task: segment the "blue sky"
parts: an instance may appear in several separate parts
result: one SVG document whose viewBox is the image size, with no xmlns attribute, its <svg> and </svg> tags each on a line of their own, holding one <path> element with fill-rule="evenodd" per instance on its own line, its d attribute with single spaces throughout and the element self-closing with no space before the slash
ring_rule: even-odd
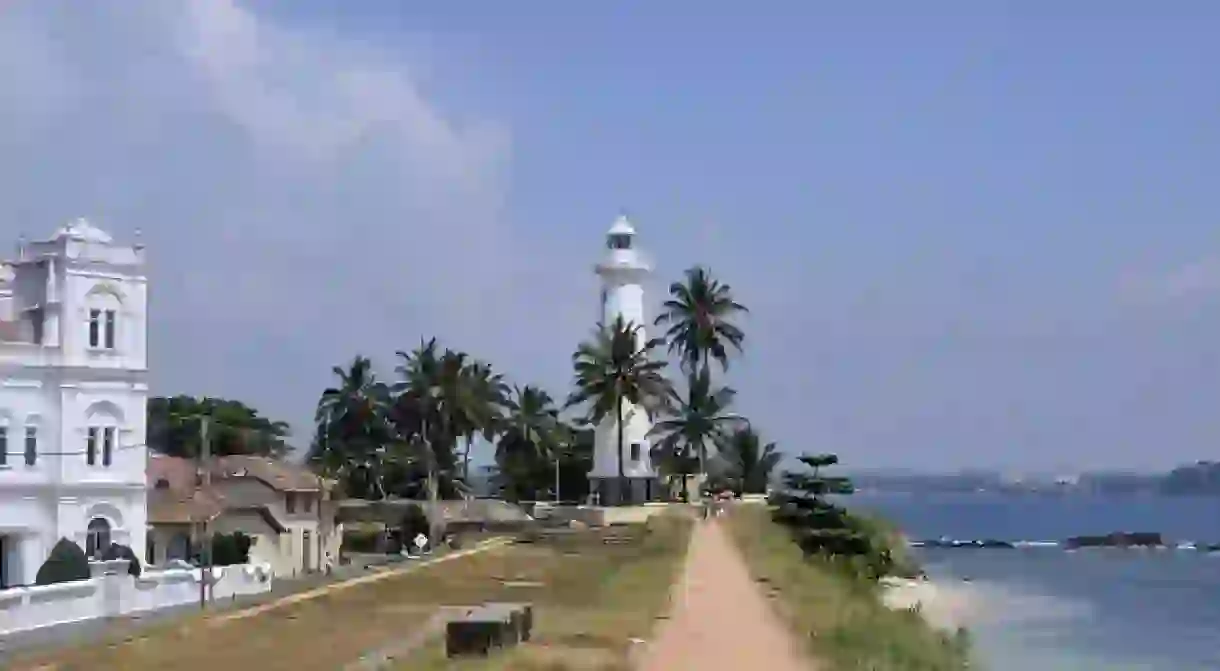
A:
<svg viewBox="0 0 1220 671">
<path fill-rule="evenodd" d="M 570 352 L 597 315 L 597 285 L 591 270 L 610 222 L 624 208 L 659 263 L 656 295 L 689 264 L 706 262 L 750 305 L 748 353 L 729 370 L 744 412 L 787 451 L 835 451 L 858 467 L 1153 468 L 1215 455 L 1220 445 L 1220 237 L 1214 197 L 1220 166 L 1219 6 L 1204 2 L 928 3 L 867 2 L 836 10 L 827 3 L 629 2 L 301 2 L 9 0 L 0 5 L 1 61 L 0 157 L 1 234 L 41 235 L 82 214 L 122 237 L 141 229 L 154 259 L 153 376 L 156 392 L 236 396 L 304 429 L 331 366 L 364 352 L 389 370 L 393 353 L 428 335 L 488 358 L 516 379 L 566 394 Z"/>
</svg>

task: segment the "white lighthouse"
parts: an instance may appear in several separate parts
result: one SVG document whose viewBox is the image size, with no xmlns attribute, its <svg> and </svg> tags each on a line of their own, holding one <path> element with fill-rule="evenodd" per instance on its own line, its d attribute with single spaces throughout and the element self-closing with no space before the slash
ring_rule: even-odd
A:
<svg viewBox="0 0 1220 671">
<path fill-rule="evenodd" d="M 653 499 L 660 491 L 657 472 L 652 463 L 648 433 L 653 426 L 645 408 L 624 401 L 622 409 L 623 423 L 621 452 L 616 416 L 608 414 L 595 429 L 593 468 L 589 475 L 591 487 L 602 505 L 642 502 Z M 637 334 L 638 347 L 646 342 L 644 328 L 647 324 L 644 309 L 644 282 L 653 269 L 635 245 L 635 229 L 625 216 L 620 216 L 613 224 L 607 234 L 607 252 L 595 269 L 601 280 L 601 322 L 608 326 L 621 316 L 624 321 L 641 327 Z M 623 484 L 622 492 L 619 486 L 621 476 Z"/>
</svg>

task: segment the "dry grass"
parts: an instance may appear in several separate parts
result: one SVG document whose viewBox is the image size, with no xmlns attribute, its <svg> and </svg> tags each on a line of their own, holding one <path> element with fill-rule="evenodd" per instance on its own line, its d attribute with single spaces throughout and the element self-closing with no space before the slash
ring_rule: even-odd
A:
<svg viewBox="0 0 1220 671">
<path fill-rule="evenodd" d="M 877 671 L 952 671 L 969 668 L 969 643 L 963 631 L 957 636 L 947 635 L 933 628 L 916 612 L 891 610 L 882 604 L 875 584 L 853 577 L 824 561 L 807 559 L 785 530 L 771 522 L 768 508 L 761 506 L 740 506 L 729 517 L 729 528 L 752 573 L 796 632 L 801 636 L 814 656 L 826 662 L 833 671 L 865 670 Z"/>
<path fill-rule="evenodd" d="M 338 589 L 323 595 L 270 609 L 244 619 L 242 611 L 217 611 L 185 616 L 147 627 L 120 626 L 102 642 L 44 652 L 33 652 L 9 662 L 9 669 L 54 669 L 58 671 L 176 669 L 258 668 L 262 671 L 285 669 L 334 669 L 412 631 L 436 611 L 437 593 L 431 588 L 437 574 L 462 571 L 462 564 L 478 554 L 395 575 L 378 575 L 383 579 Z"/>
<path fill-rule="evenodd" d="M 520 545 L 501 556 L 500 574 L 515 581 L 532 582 L 537 586 L 511 589 L 487 581 L 470 591 L 471 601 L 521 601 L 533 603 L 535 612 L 534 634 L 531 642 L 481 660 L 447 660 L 440 640 L 402 661 L 396 668 L 418 670 L 486 671 L 494 668 L 521 671 L 624 671 L 631 668 L 634 650 L 652 635 L 657 619 L 667 612 L 669 591 L 681 567 L 692 526 L 690 518 L 676 515 L 653 518 L 638 545 L 604 546 L 594 531 L 567 542 Z"/>
<path fill-rule="evenodd" d="M 15 661 L 5 668 L 68 671 L 135 671 L 243 669 L 298 671 L 340 669 L 368 654 L 401 645 L 445 605 L 462 605 L 494 600 L 535 603 L 537 642 L 498 662 L 486 660 L 481 668 L 559 669 L 621 669 L 632 637 L 646 638 L 658 613 L 665 607 L 668 587 L 685 547 L 689 524 L 673 519 L 658 519 L 635 546 L 607 546 L 600 539 L 605 532 L 589 531 L 559 543 L 509 545 L 337 591 L 241 619 L 225 620 L 225 614 L 191 616 L 115 636 L 104 642 L 39 654 Z M 439 645 L 430 642 L 407 668 L 463 668 L 437 661 Z"/>
</svg>

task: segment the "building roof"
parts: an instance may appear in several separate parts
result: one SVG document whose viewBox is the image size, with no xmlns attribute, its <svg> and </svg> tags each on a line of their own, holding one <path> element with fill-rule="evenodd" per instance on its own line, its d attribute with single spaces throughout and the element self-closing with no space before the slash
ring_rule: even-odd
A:
<svg viewBox="0 0 1220 671">
<path fill-rule="evenodd" d="M 271 530 L 278 534 L 286 533 L 288 529 L 271 511 L 268 506 L 242 506 L 240 507 L 228 508 L 223 512 L 228 513 L 249 513 L 257 516 L 268 525 Z"/>
<path fill-rule="evenodd" d="M 278 491 L 320 491 L 324 485 L 324 480 L 306 468 L 281 461 L 257 456 L 241 455 L 221 457 L 215 460 L 213 477 L 255 477 Z"/>
<path fill-rule="evenodd" d="M 165 488 L 148 490 L 148 524 L 187 524 L 198 521 L 214 519 L 226 510 L 222 497 L 200 491 L 185 492 Z"/>
<path fill-rule="evenodd" d="M 148 523 L 153 524 L 185 524 L 205 519 L 211 520 L 226 512 L 256 512 L 264 517 L 273 528 L 280 529 L 281 525 L 265 506 L 251 505 L 249 501 L 231 500 L 215 489 L 205 492 L 198 489 L 198 468 L 194 460 L 162 455 L 150 455 L 146 472 L 148 488 Z M 249 456 L 227 456 L 213 459 L 212 474 L 214 481 L 229 478 L 252 478 L 277 491 L 317 491 L 327 482 L 301 467 L 261 457 Z"/>
<path fill-rule="evenodd" d="M 66 238 L 94 243 L 111 244 L 114 240 L 108 233 L 95 226 L 85 218 L 78 218 L 55 231 L 53 239 Z"/>
<path fill-rule="evenodd" d="M 328 483 L 307 469 L 296 465 L 264 457 L 248 455 L 233 455 L 212 459 L 211 477 L 215 478 L 238 477 L 252 477 L 279 491 L 319 491 Z M 155 488 L 158 481 L 165 480 L 168 488 L 183 491 L 194 488 L 197 478 L 197 466 L 194 460 L 162 455 L 150 455 L 146 474 L 149 488 Z"/>
<path fill-rule="evenodd" d="M 625 215 L 620 215 L 614 222 L 607 234 L 610 235 L 635 235 L 636 231 L 634 227 Z"/>
</svg>

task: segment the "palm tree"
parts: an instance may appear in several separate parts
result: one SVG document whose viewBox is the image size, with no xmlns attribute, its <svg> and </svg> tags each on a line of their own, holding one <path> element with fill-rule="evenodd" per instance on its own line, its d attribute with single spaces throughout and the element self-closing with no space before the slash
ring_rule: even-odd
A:
<svg viewBox="0 0 1220 671">
<path fill-rule="evenodd" d="M 709 444 L 719 444 L 729 437 L 733 429 L 746 421 L 741 416 L 728 411 L 737 392 L 729 387 L 713 388 L 710 372 L 706 366 L 689 375 L 687 394 L 684 398 L 671 388 L 668 399 L 669 417 L 655 424 L 651 432 L 662 436 L 655 451 L 665 460 L 675 459 L 680 467 L 676 469 L 682 474 L 682 493 L 684 501 L 689 499 L 686 475 L 693 451 L 697 458 L 700 473 L 706 472 Z"/>
<path fill-rule="evenodd" d="M 573 355 L 576 389 L 566 402 L 569 407 L 588 403 L 588 420 L 597 425 L 610 413 L 614 413 L 617 427 L 618 499 L 621 503 L 625 482 L 623 459 L 624 433 L 624 403 L 636 406 L 665 399 L 670 395 L 671 386 L 662 373 L 667 363 L 655 357 L 658 349 L 666 343 L 663 339 L 656 338 L 641 342 L 642 327 L 625 321 L 620 315 L 610 326 L 599 326 L 592 341 L 581 343 Z"/>
<path fill-rule="evenodd" d="M 464 494 L 468 489 L 466 483 L 458 484 L 467 474 L 468 460 L 460 477 L 457 473 L 456 445 L 459 438 L 466 437 L 469 443 L 479 432 L 490 437 L 499 423 L 499 394 L 504 382 L 485 364 L 471 361 L 466 353 L 448 349 L 441 352 L 436 340 L 423 341 L 413 352 L 397 352 L 400 362 L 396 369 L 400 379 L 393 387 L 395 394 L 391 415 L 399 442 L 425 473 L 425 492 L 429 503 L 430 519 L 436 525 L 440 490 L 444 483 Z"/>
<path fill-rule="evenodd" d="M 514 386 L 511 395 L 504 400 L 506 410 L 496 456 L 502 474 L 511 481 L 522 472 L 522 467 L 531 472 L 555 460 L 565 433 L 565 427 L 559 419 L 559 410 L 551 396 L 546 391 L 534 386 L 528 385 L 522 388 Z M 513 490 L 519 493 L 536 483 L 512 482 Z"/>
<path fill-rule="evenodd" d="M 749 311 L 746 307 L 733 299 L 731 285 L 721 283 L 712 276 L 709 270 L 701 266 L 695 266 L 685 271 L 685 282 L 675 282 L 669 286 L 670 299 L 663 304 L 661 312 L 655 320 L 655 325 L 665 327 L 669 351 L 679 355 L 683 368 L 689 372 L 708 366 L 711 359 L 718 361 L 723 369 L 727 369 L 730 347 L 741 353 L 745 334 L 733 322 L 734 317 Z"/>
<path fill-rule="evenodd" d="M 504 412 L 507 407 L 509 389 L 501 374 L 495 373 L 490 364 L 477 360 L 470 363 L 465 370 L 464 390 L 469 394 L 470 400 L 465 405 L 465 448 L 463 454 L 462 478 L 467 481 L 469 477 L 469 463 L 471 448 L 476 437 L 481 436 L 490 442 L 501 428 Z"/>
<path fill-rule="evenodd" d="M 783 454 L 774 442 L 763 444 L 758 433 L 751 427 L 747 427 L 734 432 L 723 444 L 723 453 L 729 461 L 729 466 L 740 487 L 742 493 L 764 493 L 770 481 L 774 470 L 783 458 Z"/>
<path fill-rule="evenodd" d="M 325 389 L 319 401 L 315 417 L 317 424 L 317 437 L 308 458 L 326 473 L 349 482 L 355 473 L 360 472 L 372 488 L 375 497 L 384 499 L 385 491 L 382 476 L 384 451 L 388 438 L 387 412 L 390 400 L 387 387 L 376 379 L 370 358 L 357 355 L 346 369 L 337 366 L 332 369 L 339 381 L 338 385 Z"/>
<path fill-rule="evenodd" d="M 433 339 L 426 341 L 421 340 L 420 346 L 410 352 L 398 351 L 399 364 L 395 369 L 400 379 L 393 385 L 394 398 L 390 414 L 398 444 L 423 468 L 425 475 L 424 490 L 428 503 L 431 537 L 435 538 L 438 513 L 439 479 L 443 425 L 441 406 L 441 357 L 438 353 L 437 340 Z"/>
</svg>

